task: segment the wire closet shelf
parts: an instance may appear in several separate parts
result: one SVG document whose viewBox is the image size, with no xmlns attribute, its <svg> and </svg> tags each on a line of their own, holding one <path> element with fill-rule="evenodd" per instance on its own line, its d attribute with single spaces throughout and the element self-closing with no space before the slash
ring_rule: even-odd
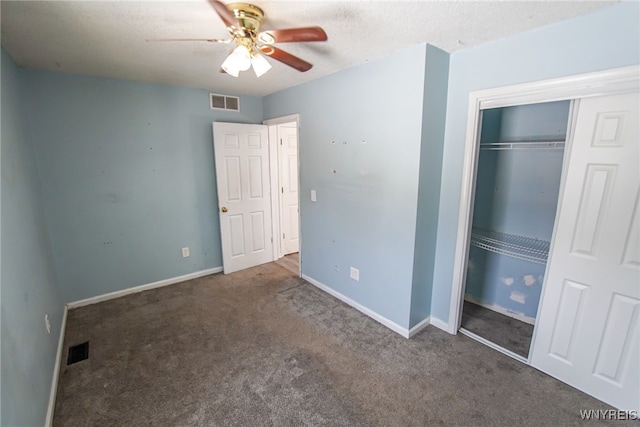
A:
<svg viewBox="0 0 640 427">
<path fill-rule="evenodd" d="M 471 245 L 492 252 L 531 262 L 542 264 L 546 264 L 549 252 L 550 242 L 543 240 L 528 237 L 488 230 L 473 228 L 471 236 Z"/>
<path fill-rule="evenodd" d="M 517 141 L 495 142 L 484 142 L 480 144 L 480 150 L 501 150 L 524 149 L 534 149 L 541 150 L 539 149 L 563 150 L 565 147 L 565 140 L 545 140 L 541 141 Z"/>
</svg>

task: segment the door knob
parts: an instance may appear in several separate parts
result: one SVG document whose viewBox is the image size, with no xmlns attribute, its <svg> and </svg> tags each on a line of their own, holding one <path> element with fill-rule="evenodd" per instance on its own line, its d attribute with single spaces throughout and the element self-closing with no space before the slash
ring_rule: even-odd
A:
<svg viewBox="0 0 640 427">
<path fill-rule="evenodd" d="M 228 211 L 226 207 L 222 207 L 221 210 L 224 214 L 225 213 Z"/>
</svg>

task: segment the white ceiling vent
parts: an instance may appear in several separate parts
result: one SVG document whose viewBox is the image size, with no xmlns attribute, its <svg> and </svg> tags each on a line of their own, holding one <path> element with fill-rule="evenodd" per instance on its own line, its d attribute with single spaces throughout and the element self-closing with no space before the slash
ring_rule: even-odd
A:
<svg viewBox="0 0 640 427">
<path fill-rule="evenodd" d="M 217 109 L 235 111 L 239 111 L 239 98 L 237 97 L 211 93 L 210 96 L 210 105 L 211 109 Z"/>
</svg>

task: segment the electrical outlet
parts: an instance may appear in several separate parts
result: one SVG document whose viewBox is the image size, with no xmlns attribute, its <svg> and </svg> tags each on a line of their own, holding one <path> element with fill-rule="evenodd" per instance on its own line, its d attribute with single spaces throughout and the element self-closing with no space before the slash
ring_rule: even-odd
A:
<svg viewBox="0 0 640 427">
<path fill-rule="evenodd" d="M 359 281 L 359 270 L 353 267 L 350 267 L 350 278 L 356 281 Z"/>
<path fill-rule="evenodd" d="M 190 256 L 190 254 L 189 247 L 185 247 L 183 248 L 182 249 L 182 257 L 185 258 Z"/>
<path fill-rule="evenodd" d="M 51 327 L 49 318 L 48 314 L 45 314 L 45 326 L 48 334 L 52 333 L 51 332 Z"/>
</svg>

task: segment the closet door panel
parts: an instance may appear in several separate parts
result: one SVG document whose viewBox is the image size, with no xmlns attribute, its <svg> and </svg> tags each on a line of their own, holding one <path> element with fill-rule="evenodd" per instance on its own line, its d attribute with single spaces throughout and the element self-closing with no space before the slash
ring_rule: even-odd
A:
<svg viewBox="0 0 640 427">
<path fill-rule="evenodd" d="M 640 137 L 637 119 L 640 115 L 638 93 L 580 99 L 574 127 L 574 135 L 566 171 L 564 189 L 560 202 L 557 224 L 536 328 L 531 362 L 536 367 L 620 409 L 640 410 L 640 288 L 638 212 Z"/>
</svg>

